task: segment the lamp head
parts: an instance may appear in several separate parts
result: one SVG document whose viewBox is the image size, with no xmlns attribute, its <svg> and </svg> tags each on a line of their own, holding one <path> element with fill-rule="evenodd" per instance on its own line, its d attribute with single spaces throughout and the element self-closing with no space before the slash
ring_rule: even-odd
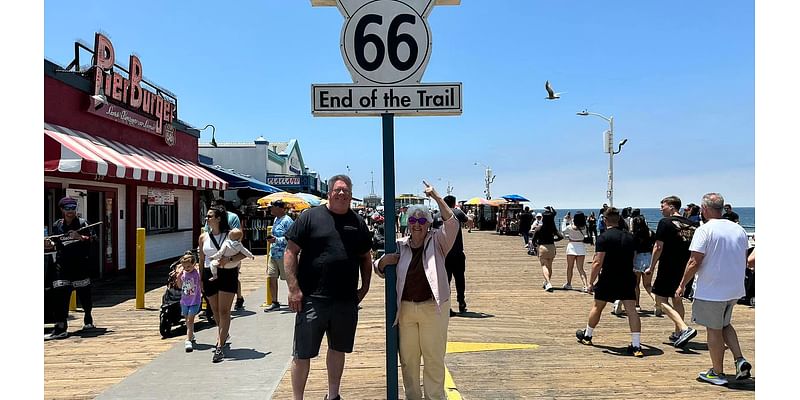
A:
<svg viewBox="0 0 800 400">
<path fill-rule="evenodd" d="M 577 111 L 576 115 L 583 116 L 588 116 L 589 114 L 587 110 L 583 110 L 578 112 Z"/>
<path fill-rule="evenodd" d="M 94 106 L 95 110 L 99 110 L 101 108 L 107 103 L 107 99 L 105 95 L 101 94 L 96 94 L 91 96 L 91 97 L 94 101 Z"/>
</svg>

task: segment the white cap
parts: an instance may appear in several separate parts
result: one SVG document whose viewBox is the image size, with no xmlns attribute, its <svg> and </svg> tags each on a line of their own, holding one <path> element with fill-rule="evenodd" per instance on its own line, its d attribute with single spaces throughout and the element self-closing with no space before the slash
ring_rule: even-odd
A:
<svg viewBox="0 0 800 400">
<path fill-rule="evenodd" d="M 537 212 L 536 217 L 542 217 L 543 216 L 542 213 L 538 213 Z"/>
</svg>

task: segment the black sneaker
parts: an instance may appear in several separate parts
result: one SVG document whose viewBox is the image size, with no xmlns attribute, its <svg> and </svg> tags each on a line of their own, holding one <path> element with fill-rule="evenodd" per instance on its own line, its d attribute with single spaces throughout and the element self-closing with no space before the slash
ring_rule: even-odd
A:
<svg viewBox="0 0 800 400">
<path fill-rule="evenodd" d="M 235 305 L 235 310 L 243 310 L 244 308 L 244 298 L 242 297 L 238 298 L 237 299 Z"/>
<path fill-rule="evenodd" d="M 280 303 L 276 302 L 274 302 L 264 309 L 264 312 L 274 311 L 275 310 L 279 310 L 280 308 Z"/>
<path fill-rule="evenodd" d="M 693 328 L 689 327 L 686 330 L 682 331 L 680 335 L 673 344 L 676 347 L 683 347 L 693 338 L 697 335 L 697 331 Z"/>
<path fill-rule="evenodd" d="M 459 306 L 459 313 L 461 313 L 462 314 L 467 312 L 467 307 L 466 303 L 460 303 Z"/>
<path fill-rule="evenodd" d="M 576 331 L 576 336 L 578 340 L 579 343 L 586 345 L 592 345 L 592 336 L 587 336 L 585 333 L 585 329 L 581 329 Z"/>
<path fill-rule="evenodd" d="M 735 364 L 737 372 L 735 376 L 736 380 L 741 380 L 746 379 L 751 377 L 751 372 L 752 366 L 747 360 L 742 357 L 736 360 Z"/>
<path fill-rule="evenodd" d="M 674 332 L 670 334 L 669 338 L 669 342 L 674 344 L 674 343 L 680 336 L 680 332 Z"/>
<path fill-rule="evenodd" d="M 640 358 L 644 356 L 640 346 L 633 346 L 631 343 L 627 348 L 627 354 Z"/>
<path fill-rule="evenodd" d="M 212 360 L 213 363 L 218 363 L 224 360 L 224 353 L 222 347 L 220 346 L 215 349 Z"/>
</svg>

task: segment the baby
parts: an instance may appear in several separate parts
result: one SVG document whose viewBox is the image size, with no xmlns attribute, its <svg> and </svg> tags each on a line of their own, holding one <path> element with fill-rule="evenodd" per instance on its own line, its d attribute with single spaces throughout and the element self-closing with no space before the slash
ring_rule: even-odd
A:
<svg viewBox="0 0 800 400">
<path fill-rule="evenodd" d="M 251 253 L 241 242 L 244 233 L 239 228 L 234 228 L 229 232 L 228 237 L 223 243 L 218 252 L 211 256 L 210 259 L 212 260 L 210 264 L 211 268 L 212 276 L 209 280 L 210 281 L 216 280 L 219 264 L 219 260 L 224 257 L 231 257 L 241 253 L 254 260 L 254 257 Z M 227 264 L 225 265 L 231 265 L 229 268 L 239 267 L 240 262 L 236 262 Z"/>
</svg>

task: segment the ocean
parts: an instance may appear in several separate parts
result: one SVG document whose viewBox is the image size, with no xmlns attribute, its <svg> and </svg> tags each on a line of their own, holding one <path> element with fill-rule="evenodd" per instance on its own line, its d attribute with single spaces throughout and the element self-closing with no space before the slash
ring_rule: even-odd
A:
<svg viewBox="0 0 800 400">
<path fill-rule="evenodd" d="M 749 233 L 755 233 L 755 207 L 734 207 L 733 211 L 739 215 L 740 219 L 740 225 Z M 655 230 L 659 221 L 662 218 L 660 208 L 640 208 L 641 212 L 651 229 Z M 599 208 L 595 209 L 557 209 L 556 223 L 560 228 L 563 217 L 570 211 L 573 216 L 577 211 L 581 211 L 588 216 L 591 212 L 595 212 L 595 216 L 599 213 Z M 538 209 L 534 212 L 542 212 L 543 210 Z"/>
</svg>

